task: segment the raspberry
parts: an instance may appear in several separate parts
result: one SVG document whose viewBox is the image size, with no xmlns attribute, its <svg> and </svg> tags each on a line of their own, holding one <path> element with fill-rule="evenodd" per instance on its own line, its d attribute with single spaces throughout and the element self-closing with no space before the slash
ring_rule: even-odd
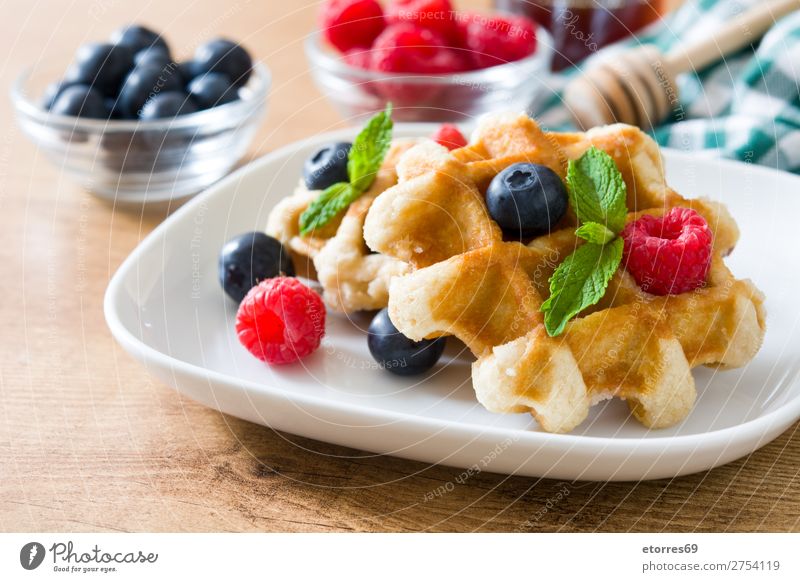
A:
<svg viewBox="0 0 800 582">
<path fill-rule="evenodd" d="M 410 23 L 418 27 L 427 28 L 436 32 L 443 38 L 449 42 L 454 41 L 459 37 L 456 19 L 450 0 L 392 0 L 386 9 L 386 19 L 388 24 Z"/>
<path fill-rule="evenodd" d="M 476 13 L 464 13 L 459 15 L 461 33 L 462 37 L 461 41 L 464 47 L 469 50 L 476 67 L 481 69 L 522 59 L 530 55 L 536 50 L 537 42 L 534 21 L 522 16 L 489 16 Z"/>
<path fill-rule="evenodd" d="M 624 241 L 623 262 L 644 291 L 657 295 L 678 294 L 693 290 L 703 285 L 708 274 L 711 258 L 712 234 L 705 219 L 694 210 L 687 208 L 673 208 L 661 218 L 645 215 L 626 225 L 621 235 Z"/>
<path fill-rule="evenodd" d="M 366 70 L 371 69 L 371 52 L 363 48 L 349 50 L 344 56 L 344 61 L 350 66 Z"/>
<path fill-rule="evenodd" d="M 319 346 L 325 330 L 325 309 L 322 301 L 317 294 L 293 277 L 277 277 L 263 281 L 249 291 L 239 306 L 236 318 L 236 329 L 239 340 L 245 348 L 257 358 L 270 364 L 283 364 L 293 362 L 315 351 Z"/>
<path fill-rule="evenodd" d="M 461 148 L 467 146 L 467 140 L 456 126 L 452 124 L 444 123 L 437 130 L 432 137 L 433 140 L 450 150 Z"/>
<path fill-rule="evenodd" d="M 376 0 L 328 0 L 322 7 L 320 13 L 320 26 L 328 42 L 342 52 L 345 53 L 354 48 L 370 46 L 385 27 L 385 22 L 382 8 Z"/>
<path fill-rule="evenodd" d="M 458 53 L 447 48 L 444 39 L 434 31 L 409 24 L 394 24 L 386 28 L 375 41 L 372 50 L 371 64 L 373 69 L 386 72 L 432 74 L 446 74 L 465 70 L 465 63 Z"/>
</svg>

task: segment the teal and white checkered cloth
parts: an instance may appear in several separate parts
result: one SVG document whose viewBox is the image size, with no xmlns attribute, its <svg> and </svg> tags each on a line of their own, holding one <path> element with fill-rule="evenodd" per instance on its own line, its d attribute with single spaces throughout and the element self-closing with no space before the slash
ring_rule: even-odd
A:
<svg viewBox="0 0 800 582">
<path fill-rule="evenodd" d="M 707 154 L 760 164 L 800 174 L 800 10 L 777 22 L 758 44 L 701 71 L 680 76 L 678 82 L 680 93 L 680 107 L 675 107 L 674 116 L 655 129 L 652 134 L 661 145 L 684 150 L 697 150 Z M 685 5 L 657 25 L 623 44 L 652 43 L 665 52 L 679 43 L 708 34 L 722 23 L 763 0 L 689 0 Z M 536 117 L 544 127 L 553 130 L 575 129 L 557 91 L 533 110 Z M 557 88 L 576 72 L 574 68 L 555 83 Z M 582 63 L 575 69 L 583 69 L 587 63 Z M 620 50 L 618 45 L 605 50 Z"/>
</svg>

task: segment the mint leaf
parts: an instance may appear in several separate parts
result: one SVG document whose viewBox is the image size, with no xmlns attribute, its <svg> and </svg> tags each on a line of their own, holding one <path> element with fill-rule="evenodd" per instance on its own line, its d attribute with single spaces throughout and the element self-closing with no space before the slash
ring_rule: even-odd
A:
<svg viewBox="0 0 800 582">
<path fill-rule="evenodd" d="M 567 185 L 571 205 L 581 223 L 575 234 L 588 242 L 579 247 L 560 264 L 550 279 L 550 296 L 541 306 L 547 333 L 551 336 L 557 336 L 563 332 L 569 320 L 588 307 L 595 304 L 604 296 L 609 282 L 621 263 L 624 242 L 618 235 L 625 225 L 627 215 L 625 182 L 612 157 L 596 147 L 591 147 L 578 159 L 569 161 L 567 172 Z"/>
<path fill-rule="evenodd" d="M 350 182 L 358 192 L 364 192 L 371 186 L 389 148 L 391 143 L 393 124 L 391 117 L 392 106 L 390 102 L 384 111 L 371 118 L 367 124 L 354 141 L 348 159 L 348 174 Z"/>
<path fill-rule="evenodd" d="M 361 192 L 357 192 L 350 183 L 341 182 L 332 185 L 325 189 L 306 209 L 300 216 L 300 235 L 305 235 L 309 232 L 325 225 L 340 212 L 360 196 Z"/>
<path fill-rule="evenodd" d="M 588 243 L 581 246 L 564 260 L 554 273 L 550 280 L 550 297 L 542 304 L 541 309 L 545 314 L 544 319 L 546 331 L 551 336 L 557 336 L 563 332 L 568 321 L 584 309 L 598 302 L 604 295 L 611 278 L 621 263 L 623 244 L 622 239 L 618 237 L 609 244 L 603 245 Z"/>
<path fill-rule="evenodd" d="M 626 186 L 621 174 L 614 161 L 609 154 L 593 146 L 578 159 L 568 161 L 567 184 L 570 201 L 580 221 L 584 223 L 593 222 L 604 225 L 616 235 L 624 228 L 627 213 L 626 202 Z"/>
<path fill-rule="evenodd" d="M 349 153 L 347 166 L 349 182 L 342 182 L 334 184 L 325 189 L 306 209 L 301 215 L 299 222 L 301 235 L 305 235 L 312 231 L 325 225 L 344 209 L 361 196 L 373 183 L 391 144 L 393 124 L 391 117 L 392 106 L 390 102 L 384 111 L 371 118 L 365 127 L 356 137 Z"/>
<path fill-rule="evenodd" d="M 589 242 L 602 245 L 606 244 L 614 239 L 616 235 L 604 225 L 594 222 L 587 222 L 579 227 L 575 232 L 577 236 Z"/>
</svg>

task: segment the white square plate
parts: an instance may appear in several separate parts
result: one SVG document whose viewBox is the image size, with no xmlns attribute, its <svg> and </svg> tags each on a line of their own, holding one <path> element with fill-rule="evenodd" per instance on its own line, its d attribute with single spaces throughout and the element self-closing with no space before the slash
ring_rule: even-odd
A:
<svg viewBox="0 0 800 582">
<path fill-rule="evenodd" d="M 482 470 L 563 479 L 626 480 L 672 477 L 712 468 L 748 454 L 776 437 L 800 416 L 800 327 L 800 246 L 795 239 L 800 208 L 800 178 L 773 170 L 674 151 L 664 151 L 670 184 L 682 194 L 723 200 L 737 220 L 743 236 L 728 263 L 738 277 L 751 278 L 767 294 L 768 326 L 765 344 L 755 359 L 745 368 L 726 372 L 703 367 L 695 371 L 699 396 L 691 416 L 673 429 L 648 430 L 629 417 L 626 404 L 616 400 L 595 406 L 589 418 L 568 436 L 542 433 L 529 415 L 499 415 L 486 412 L 475 400 L 470 381 L 470 356 L 453 340 L 441 362 L 427 378 L 402 379 L 376 368 L 366 346 L 367 315 L 348 318 L 330 312 L 324 346 L 299 364 L 271 368 L 254 359 L 238 343 L 234 329 L 235 305 L 223 295 L 217 280 L 217 254 L 225 241 L 245 231 L 262 230 L 273 204 L 294 190 L 304 159 L 325 142 L 354 138 L 355 130 L 343 130 L 293 144 L 248 165 L 185 205 L 146 238 L 114 275 L 105 297 L 105 316 L 115 338 L 155 376 L 201 403 L 237 417 L 299 435 L 384 454 L 466 468 L 477 464 Z M 431 135 L 432 125 L 398 125 L 397 136 Z"/>
</svg>

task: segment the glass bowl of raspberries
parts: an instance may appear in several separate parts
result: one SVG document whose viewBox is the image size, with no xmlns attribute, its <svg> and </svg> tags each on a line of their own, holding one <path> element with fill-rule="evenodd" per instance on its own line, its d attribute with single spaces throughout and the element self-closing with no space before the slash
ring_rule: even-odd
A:
<svg viewBox="0 0 800 582">
<path fill-rule="evenodd" d="M 23 73 L 12 89 L 12 99 L 21 129 L 57 167 L 95 195 L 123 203 L 159 202 L 195 194 L 227 174 L 246 152 L 265 113 L 271 75 L 265 65 L 253 61 L 248 51 L 231 39 L 217 38 L 201 43 L 189 59 L 177 61 L 163 36 L 141 25 L 128 25 L 115 32 L 109 40 L 81 45 L 66 68 L 56 60 L 46 61 Z"/>
<path fill-rule="evenodd" d="M 529 18 L 497 12 L 483 13 L 456 10 L 450 0 L 335 0 L 326 0 L 319 9 L 320 30 L 307 37 L 305 45 L 313 76 L 318 86 L 344 117 L 356 120 L 383 109 L 388 101 L 393 104 L 395 119 L 399 121 L 459 121 L 500 109 L 527 110 L 548 78 L 552 52 L 549 34 Z"/>
</svg>

